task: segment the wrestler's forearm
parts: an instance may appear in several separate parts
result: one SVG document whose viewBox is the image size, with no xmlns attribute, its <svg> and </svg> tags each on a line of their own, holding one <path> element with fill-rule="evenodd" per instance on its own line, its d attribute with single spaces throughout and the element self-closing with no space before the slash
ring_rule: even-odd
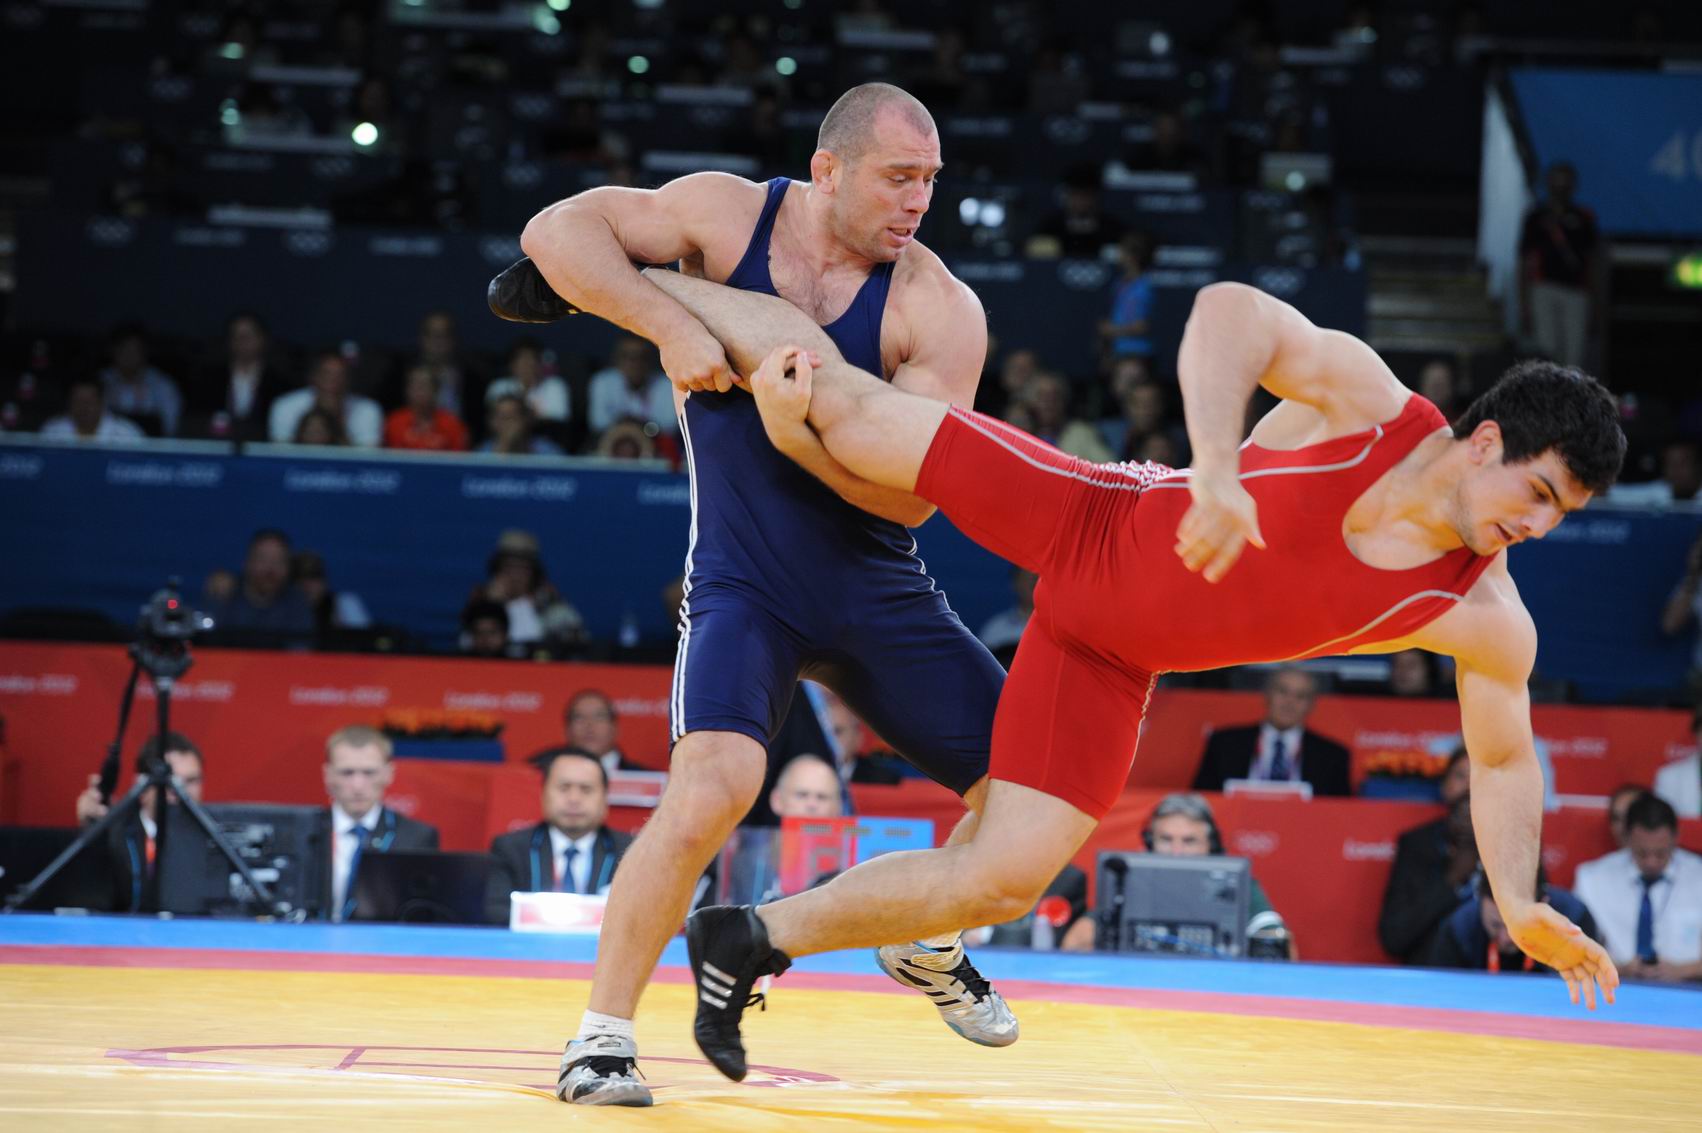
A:
<svg viewBox="0 0 1702 1133">
<path fill-rule="evenodd" d="M 660 346 L 677 338 L 693 317 L 679 304 L 642 277 L 618 241 L 608 220 L 577 198 L 554 205 L 529 223 L 522 237 L 522 247 L 552 289 L 584 311 L 598 316 Z"/>
<path fill-rule="evenodd" d="M 1540 858 L 1541 822 L 1544 791 L 1543 777 L 1534 751 L 1528 751 L 1493 764 L 1473 763 L 1471 778 L 1471 809 L 1478 851 L 1496 899 L 1507 911 L 1531 901 Z"/>
</svg>

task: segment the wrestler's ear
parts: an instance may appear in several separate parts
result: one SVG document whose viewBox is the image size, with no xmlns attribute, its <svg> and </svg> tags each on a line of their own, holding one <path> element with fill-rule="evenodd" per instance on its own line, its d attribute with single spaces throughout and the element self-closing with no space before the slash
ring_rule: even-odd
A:
<svg viewBox="0 0 1702 1133">
<path fill-rule="evenodd" d="M 1474 463 L 1488 465 L 1501 457 L 1504 446 L 1504 442 L 1499 424 L 1493 420 L 1484 420 L 1477 425 L 1465 440 Z"/>
<path fill-rule="evenodd" d="M 812 182 L 816 190 L 825 194 L 831 194 L 835 191 L 842 166 L 836 156 L 828 150 L 818 149 L 813 154 L 810 163 Z"/>
</svg>

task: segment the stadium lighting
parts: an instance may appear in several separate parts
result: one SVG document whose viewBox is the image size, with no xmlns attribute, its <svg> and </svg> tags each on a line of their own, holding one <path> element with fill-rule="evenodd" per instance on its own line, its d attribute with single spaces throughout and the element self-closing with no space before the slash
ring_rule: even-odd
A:
<svg viewBox="0 0 1702 1133">
<path fill-rule="evenodd" d="M 627 64 L 629 71 L 636 75 L 641 75 L 646 73 L 649 69 L 650 64 L 648 59 L 642 55 L 634 55 L 628 59 Z"/>
<path fill-rule="evenodd" d="M 549 7 L 555 11 L 562 12 L 568 11 L 571 5 L 571 0 L 547 0 Z"/>
<path fill-rule="evenodd" d="M 237 102 L 233 99 L 226 99 L 220 105 L 220 122 L 226 126 L 236 126 L 241 124 L 241 114 Z"/>
<path fill-rule="evenodd" d="M 355 126 L 351 132 L 351 138 L 356 145 L 363 147 L 370 147 L 378 141 L 379 135 L 379 129 L 373 124 L 369 122 L 361 122 Z"/>
<path fill-rule="evenodd" d="M 797 63 L 792 57 L 786 56 L 782 56 L 776 62 L 775 67 L 777 72 L 783 76 L 790 76 L 796 73 L 797 69 Z"/>
</svg>

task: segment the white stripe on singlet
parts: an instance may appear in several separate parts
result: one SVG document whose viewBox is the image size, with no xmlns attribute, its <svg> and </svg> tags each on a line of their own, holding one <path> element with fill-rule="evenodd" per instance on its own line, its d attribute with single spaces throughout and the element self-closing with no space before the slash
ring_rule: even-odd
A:
<svg viewBox="0 0 1702 1133">
<path fill-rule="evenodd" d="M 1428 598 L 1446 598 L 1456 602 L 1463 601 L 1464 596 L 1450 591 L 1432 589 L 1416 592 L 1400 600 L 1359 629 L 1329 640 L 1302 652 L 1272 663 L 1278 663 L 1311 656 L 1322 650 L 1365 634 L 1410 604 Z"/>
<path fill-rule="evenodd" d="M 698 494 L 694 460 L 685 406 L 681 404 L 679 415 L 680 431 L 686 454 L 691 516 L 682 585 L 683 592 L 679 623 L 680 639 L 674 669 L 670 701 L 670 742 L 677 742 L 685 732 L 684 705 L 685 675 L 691 629 L 690 612 L 690 597 L 692 586 L 693 555 L 698 534 Z"/>
<path fill-rule="evenodd" d="M 1321 465 L 1272 467 L 1240 473 L 1238 478 L 1244 480 L 1266 476 L 1307 473 L 1322 473 L 1343 470 L 1357 466 L 1366 460 L 1374 447 L 1385 435 L 1384 427 L 1380 424 L 1375 427 L 1375 434 L 1357 455 L 1347 460 L 1331 464 Z M 1191 469 L 1178 469 L 1175 474 L 1185 479 L 1182 483 L 1160 482 L 1152 483 L 1151 488 L 1188 488 L 1185 478 L 1191 473 Z"/>
<path fill-rule="evenodd" d="M 1128 463 L 1092 464 L 1088 466 L 1102 472 L 1129 478 L 1129 483 L 1107 482 L 1071 469 L 1059 468 L 1035 458 L 992 429 L 982 424 L 963 412 L 954 407 L 950 412 L 960 421 L 1032 466 L 1046 472 L 1072 479 L 1094 486 L 1120 491 L 1140 491 L 1153 485 L 1154 475 L 1149 470 L 1168 467 L 1148 462 L 1131 468 Z"/>
</svg>

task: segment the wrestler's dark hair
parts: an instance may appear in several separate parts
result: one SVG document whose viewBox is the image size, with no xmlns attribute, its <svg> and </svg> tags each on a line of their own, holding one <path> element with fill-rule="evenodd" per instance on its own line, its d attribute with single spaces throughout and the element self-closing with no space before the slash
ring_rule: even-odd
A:
<svg viewBox="0 0 1702 1133">
<path fill-rule="evenodd" d="M 1552 449 L 1578 484 L 1595 495 L 1605 492 L 1619 474 L 1628 444 L 1619 423 L 1616 399 L 1599 381 L 1577 369 L 1541 360 L 1528 360 L 1515 364 L 1465 410 L 1453 426 L 1455 438 L 1464 439 L 1484 421 L 1495 421 L 1502 432 L 1504 463 L 1525 463 Z"/>
<path fill-rule="evenodd" d="M 898 86 L 881 82 L 870 82 L 849 89 L 830 107 L 819 128 L 817 149 L 830 152 L 847 162 L 856 161 L 868 148 L 873 136 L 876 118 L 882 109 L 893 107 L 918 129 L 926 133 L 938 133 L 932 117 L 920 101 Z"/>
</svg>

